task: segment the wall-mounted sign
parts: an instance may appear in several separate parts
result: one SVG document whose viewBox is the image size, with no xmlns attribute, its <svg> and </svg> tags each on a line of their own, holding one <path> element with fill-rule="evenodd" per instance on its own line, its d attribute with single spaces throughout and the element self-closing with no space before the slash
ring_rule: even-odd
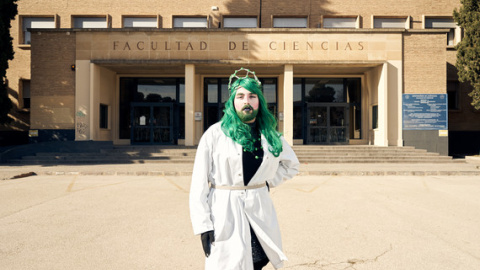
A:
<svg viewBox="0 0 480 270">
<path fill-rule="evenodd" d="M 29 137 L 38 137 L 38 130 L 29 130 Z"/>
<path fill-rule="evenodd" d="M 447 94 L 403 94 L 403 130 L 448 130 L 448 111 Z"/>
<path fill-rule="evenodd" d="M 200 112 L 196 112 L 195 111 L 194 116 L 195 121 L 201 121 L 202 119 L 202 113 Z"/>
<path fill-rule="evenodd" d="M 448 137 L 448 130 L 439 130 L 439 137 Z"/>
</svg>

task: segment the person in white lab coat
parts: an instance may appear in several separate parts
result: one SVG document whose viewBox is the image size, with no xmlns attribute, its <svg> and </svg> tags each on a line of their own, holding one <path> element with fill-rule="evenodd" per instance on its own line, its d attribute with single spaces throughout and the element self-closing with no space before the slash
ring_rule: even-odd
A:
<svg viewBox="0 0 480 270">
<path fill-rule="evenodd" d="M 231 96 L 225 104 L 225 113 L 220 122 L 213 125 L 204 133 L 198 145 L 192 176 L 190 195 L 190 212 L 194 233 L 201 236 L 202 245 L 206 256 L 205 269 L 232 270 L 232 269 L 243 270 L 261 269 L 270 262 L 276 269 L 282 267 L 286 257 L 282 249 L 281 236 L 275 210 L 269 194 L 270 189 L 295 176 L 298 172 L 299 162 L 294 152 L 285 140 L 276 130 L 276 120 L 269 111 L 262 93 L 262 86 L 255 73 L 242 68 L 238 70 L 230 77 L 229 88 Z M 243 70 L 247 71 L 246 77 L 238 77 L 236 73 Z M 249 77 L 249 73 L 253 74 L 254 78 Z"/>
</svg>

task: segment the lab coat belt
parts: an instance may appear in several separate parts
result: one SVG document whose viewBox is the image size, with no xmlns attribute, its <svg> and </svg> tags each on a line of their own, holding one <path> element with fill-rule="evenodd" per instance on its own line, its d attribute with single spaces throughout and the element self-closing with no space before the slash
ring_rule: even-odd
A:
<svg viewBox="0 0 480 270">
<path fill-rule="evenodd" d="M 238 186 L 220 186 L 212 184 L 211 185 L 210 187 L 215 189 L 226 190 L 241 190 L 256 189 L 261 188 L 266 186 L 266 182 L 264 182 L 264 183 L 256 185 Z"/>
</svg>

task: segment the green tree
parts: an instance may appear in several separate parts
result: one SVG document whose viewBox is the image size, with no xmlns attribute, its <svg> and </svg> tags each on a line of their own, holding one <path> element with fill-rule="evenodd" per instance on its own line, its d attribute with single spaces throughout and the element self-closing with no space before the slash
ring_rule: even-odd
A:
<svg viewBox="0 0 480 270">
<path fill-rule="evenodd" d="M 0 0 L 0 80 L 0 124 L 8 123 L 12 119 L 7 115 L 12 107 L 12 103 L 8 96 L 8 90 L 6 82 L 6 71 L 8 68 L 8 61 L 13 59 L 14 54 L 11 35 L 10 37 L 11 20 L 14 19 L 18 11 L 17 8 L 16 0 Z"/>
<path fill-rule="evenodd" d="M 480 0 L 461 0 L 462 5 L 459 10 L 455 9 L 454 12 L 454 18 L 457 23 L 464 30 L 464 37 L 461 42 L 457 45 L 457 56 L 456 67 L 458 71 L 459 80 L 462 82 L 469 81 L 473 87 L 473 91 L 469 95 L 472 99 L 472 104 L 477 110 L 480 109 Z"/>
</svg>

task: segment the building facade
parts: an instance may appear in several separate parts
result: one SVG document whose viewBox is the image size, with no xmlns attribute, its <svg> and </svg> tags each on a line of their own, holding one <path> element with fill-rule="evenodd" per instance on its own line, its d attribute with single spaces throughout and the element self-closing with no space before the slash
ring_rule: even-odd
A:
<svg viewBox="0 0 480 270">
<path fill-rule="evenodd" d="M 385 146 L 411 145 L 448 155 L 450 135 L 458 131 L 459 139 L 480 133 L 480 114 L 468 105 L 468 85 L 459 84 L 454 66 L 456 55 L 454 45 L 461 40 L 461 30 L 453 22 L 452 11 L 460 5 L 459 1 L 362 1 L 298 1 L 293 5 L 288 1 L 116 1 L 46 1 L 19 1 L 19 11 L 11 32 L 14 39 L 15 59 L 11 61 L 7 76 L 17 108 L 13 112 L 16 128 L 29 131 L 30 141 L 69 140 L 112 141 L 116 144 L 151 144 L 196 145 L 204 131 L 222 117 L 223 104 L 228 97 L 228 76 L 242 66 L 253 70 L 261 80 L 269 106 L 279 120 L 279 129 L 291 144 L 359 144 Z"/>
</svg>

